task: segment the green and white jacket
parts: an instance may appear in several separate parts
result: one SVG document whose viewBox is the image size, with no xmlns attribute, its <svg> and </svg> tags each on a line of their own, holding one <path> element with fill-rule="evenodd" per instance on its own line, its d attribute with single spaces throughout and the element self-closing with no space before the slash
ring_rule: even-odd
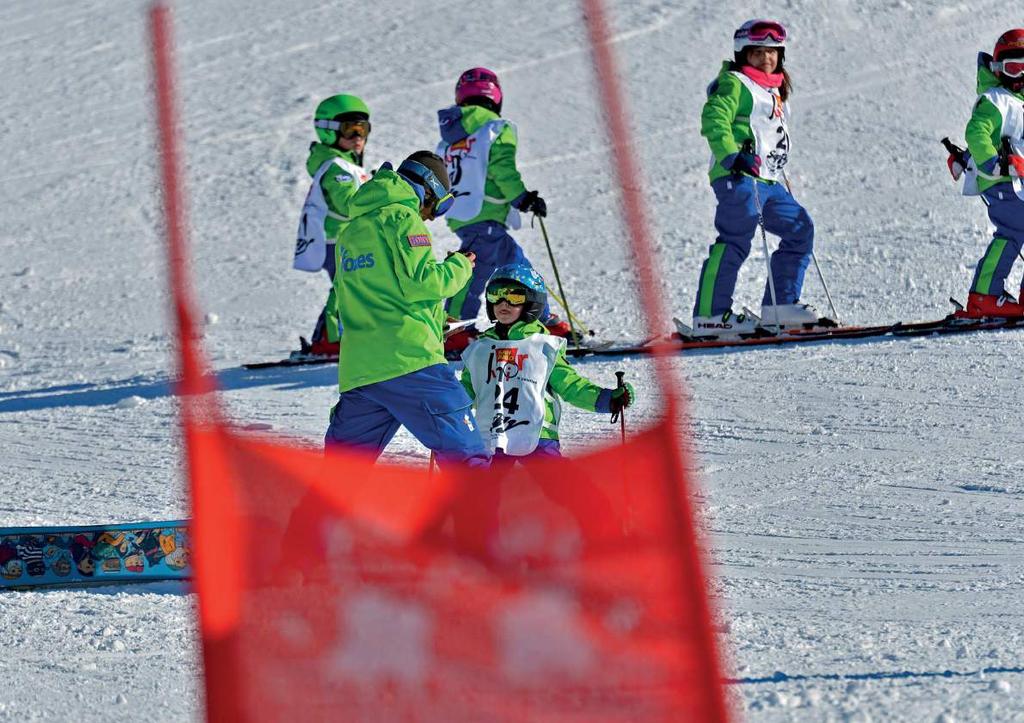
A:
<svg viewBox="0 0 1024 723">
<path fill-rule="evenodd" d="M 753 152 L 761 158 L 760 180 L 771 182 L 780 180 L 790 152 L 789 121 L 789 105 L 782 101 L 777 89 L 763 87 L 738 70 L 732 70 L 734 64 L 725 61 L 716 80 L 708 87 L 708 97 L 701 114 L 701 135 L 707 139 L 712 153 L 709 174 L 711 182 L 730 175 L 731 171 L 721 165 L 722 160 L 743 150 L 744 143 L 751 141 Z"/>
</svg>

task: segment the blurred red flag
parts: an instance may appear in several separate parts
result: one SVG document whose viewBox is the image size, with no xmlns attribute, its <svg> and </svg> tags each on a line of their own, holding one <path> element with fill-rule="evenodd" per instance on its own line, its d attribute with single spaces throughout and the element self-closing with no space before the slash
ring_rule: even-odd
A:
<svg viewBox="0 0 1024 723">
<path fill-rule="evenodd" d="M 701 641 L 707 632 L 697 604 L 706 592 L 687 571 L 685 541 L 679 533 L 677 506 L 667 493 L 673 476 L 667 424 L 634 437 L 628 444 L 574 460 L 494 470 L 471 476 L 370 464 L 356 455 L 324 455 L 240 437 L 219 427 L 191 428 L 196 516 L 196 584 L 200 594 L 210 720 L 245 720 L 721 720 L 721 689 Z"/>
<path fill-rule="evenodd" d="M 181 405 L 193 507 L 194 566 L 203 641 L 207 716 L 210 721 L 432 720 L 725 721 L 726 712 L 706 593 L 674 419 L 678 410 L 669 394 L 666 419 L 623 444 L 578 459 L 539 461 L 528 468 L 497 466 L 484 473 L 452 468 L 430 475 L 426 469 L 375 464 L 356 452 L 327 454 L 239 435 L 223 421 L 215 388 L 196 339 L 194 314 L 185 272 L 187 264 L 167 10 L 156 3 L 151 16 L 171 282 L 178 328 Z"/>
</svg>

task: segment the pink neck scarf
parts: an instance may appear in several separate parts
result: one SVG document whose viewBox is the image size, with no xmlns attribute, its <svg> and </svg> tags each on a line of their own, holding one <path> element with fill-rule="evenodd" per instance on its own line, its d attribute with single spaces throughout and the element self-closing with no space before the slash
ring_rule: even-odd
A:
<svg viewBox="0 0 1024 723">
<path fill-rule="evenodd" d="M 740 68 L 742 73 L 750 78 L 759 85 L 766 88 L 779 88 L 783 85 L 784 77 L 782 73 L 766 73 L 749 65 L 745 65 Z"/>
</svg>

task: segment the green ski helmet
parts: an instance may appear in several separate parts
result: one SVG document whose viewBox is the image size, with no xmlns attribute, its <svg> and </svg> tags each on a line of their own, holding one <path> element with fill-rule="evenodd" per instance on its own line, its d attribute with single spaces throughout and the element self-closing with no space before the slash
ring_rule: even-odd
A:
<svg viewBox="0 0 1024 723">
<path fill-rule="evenodd" d="M 337 128 L 338 121 L 351 120 L 369 120 L 370 114 L 369 108 L 363 100 L 357 96 L 345 94 L 339 94 L 327 98 L 320 102 L 316 109 L 314 117 L 314 126 L 319 140 L 326 145 L 334 145 L 338 139 Z"/>
</svg>

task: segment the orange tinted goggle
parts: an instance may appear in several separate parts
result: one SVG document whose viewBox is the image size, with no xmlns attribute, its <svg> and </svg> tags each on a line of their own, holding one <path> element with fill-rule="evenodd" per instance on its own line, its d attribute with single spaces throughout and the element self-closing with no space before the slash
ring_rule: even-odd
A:
<svg viewBox="0 0 1024 723">
<path fill-rule="evenodd" d="M 527 294 L 522 288 L 511 286 L 505 286 L 501 287 L 490 287 L 486 289 L 486 298 L 488 302 L 495 304 L 503 300 L 512 305 L 516 306 L 525 304 L 527 299 Z"/>
</svg>

